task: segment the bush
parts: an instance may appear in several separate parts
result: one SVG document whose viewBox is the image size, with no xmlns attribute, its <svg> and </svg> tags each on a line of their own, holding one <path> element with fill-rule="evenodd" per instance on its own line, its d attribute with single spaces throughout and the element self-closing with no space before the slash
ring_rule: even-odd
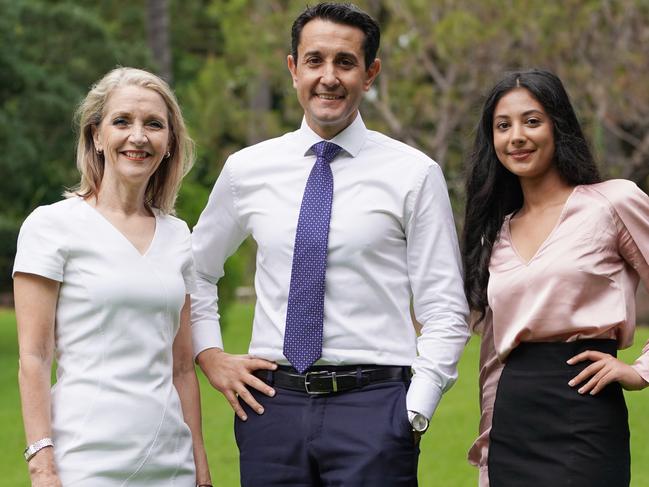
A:
<svg viewBox="0 0 649 487">
<path fill-rule="evenodd" d="M 6 217 L 0 216 L 0 292 L 11 292 L 12 284 L 11 274 L 15 256 L 17 239 L 21 223 L 10 219 Z"/>
</svg>

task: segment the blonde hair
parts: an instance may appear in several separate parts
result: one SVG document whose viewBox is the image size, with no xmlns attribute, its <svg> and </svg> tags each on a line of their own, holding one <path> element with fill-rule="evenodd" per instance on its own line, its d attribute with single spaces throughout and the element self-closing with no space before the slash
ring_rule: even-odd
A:
<svg viewBox="0 0 649 487">
<path fill-rule="evenodd" d="M 115 88 L 133 85 L 153 90 L 162 96 L 167 108 L 170 130 L 169 157 L 165 157 L 149 180 L 145 194 L 145 203 L 151 207 L 156 208 L 167 214 L 173 214 L 175 203 L 182 179 L 193 165 L 194 159 L 194 143 L 190 137 L 185 126 L 180 107 L 173 92 L 166 82 L 157 76 L 144 70 L 126 67 L 119 67 L 109 72 L 92 87 L 77 109 L 75 116 L 79 130 L 76 159 L 77 167 L 81 175 L 79 185 L 63 194 L 67 197 L 78 196 L 85 198 L 97 196 L 104 172 L 104 155 L 96 153 L 91 128 L 99 126 L 103 118 L 106 102 Z"/>
</svg>

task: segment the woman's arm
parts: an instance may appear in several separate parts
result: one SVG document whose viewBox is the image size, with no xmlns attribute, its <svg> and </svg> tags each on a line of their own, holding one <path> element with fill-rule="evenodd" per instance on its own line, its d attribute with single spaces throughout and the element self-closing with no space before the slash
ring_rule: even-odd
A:
<svg viewBox="0 0 649 487">
<path fill-rule="evenodd" d="M 618 253 L 638 274 L 647 289 L 649 288 L 649 197 L 632 182 L 623 180 L 610 180 L 604 186 L 599 185 L 599 191 L 611 203 L 617 234 Z M 649 386 L 649 340 L 644 346 L 642 354 L 633 365 L 628 365 L 613 356 L 595 351 L 586 351 L 571 358 L 567 363 L 574 364 L 587 360 L 594 362 L 568 382 L 573 388 L 587 381 L 577 392 L 583 394 L 597 394 L 610 383 L 617 381 L 627 390 L 640 390 Z"/>
<path fill-rule="evenodd" d="M 14 289 L 15 307 L 18 329 L 19 355 L 19 384 L 22 406 L 22 411 L 27 443 L 29 445 L 41 439 L 51 437 L 51 373 L 54 345 L 54 327 L 59 288 L 59 282 L 40 276 L 19 272 L 14 275 Z M 54 460 L 53 448 L 48 447 L 38 451 L 28 464 L 32 487 L 58 487 L 62 485 L 58 477 Z"/>
<path fill-rule="evenodd" d="M 202 424 L 199 388 L 194 366 L 190 324 L 190 296 L 187 294 L 181 314 L 180 327 L 173 344 L 173 381 L 180 398 L 184 418 L 192 433 L 194 457 L 196 468 L 196 478 L 198 486 L 202 484 L 208 485 L 212 484 L 202 434 Z"/>
</svg>

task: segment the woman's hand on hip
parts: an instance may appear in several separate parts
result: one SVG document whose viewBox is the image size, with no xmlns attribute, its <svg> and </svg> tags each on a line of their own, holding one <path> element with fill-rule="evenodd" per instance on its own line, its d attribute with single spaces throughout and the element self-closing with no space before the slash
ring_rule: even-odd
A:
<svg viewBox="0 0 649 487">
<path fill-rule="evenodd" d="M 647 383 L 634 368 L 609 354 L 598 351 L 587 350 L 577 355 L 568 360 L 568 364 L 573 365 L 586 360 L 593 362 L 572 379 L 569 384 L 572 388 L 584 383 L 577 391 L 581 394 L 589 393 L 592 395 L 599 393 L 604 387 L 613 382 L 619 382 L 624 389 L 631 390 L 640 390 L 647 386 Z"/>
</svg>

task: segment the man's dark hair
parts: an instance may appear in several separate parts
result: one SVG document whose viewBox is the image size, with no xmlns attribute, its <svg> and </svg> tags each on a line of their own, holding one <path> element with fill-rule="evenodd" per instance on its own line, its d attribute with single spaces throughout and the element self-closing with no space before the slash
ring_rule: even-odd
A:
<svg viewBox="0 0 649 487">
<path fill-rule="evenodd" d="M 353 4 L 349 3 L 342 3 L 324 2 L 312 7 L 308 7 L 297 17 L 292 26 L 291 33 L 291 53 L 296 63 L 298 59 L 298 46 L 302 30 L 307 23 L 315 19 L 321 19 L 358 28 L 364 33 L 365 38 L 362 46 L 364 53 L 365 69 L 367 70 L 376 57 L 380 41 L 380 29 L 378 23 L 369 15 Z"/>
</svg>

